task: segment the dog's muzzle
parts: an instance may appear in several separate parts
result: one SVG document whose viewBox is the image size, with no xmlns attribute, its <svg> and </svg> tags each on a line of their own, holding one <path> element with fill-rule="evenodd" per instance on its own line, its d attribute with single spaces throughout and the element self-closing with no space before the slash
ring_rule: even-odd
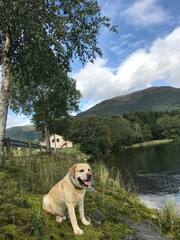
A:
<svg viewBox="0 0 180 240">
<path fill-rule="evenodd" d="M 82 180 L 79 176 L 78 180 L 80 184 L 86 187 L 93 185 L 92 184 L 92 174 L 87 174 L 87 179 L 86 180 Z"/>
</svg>

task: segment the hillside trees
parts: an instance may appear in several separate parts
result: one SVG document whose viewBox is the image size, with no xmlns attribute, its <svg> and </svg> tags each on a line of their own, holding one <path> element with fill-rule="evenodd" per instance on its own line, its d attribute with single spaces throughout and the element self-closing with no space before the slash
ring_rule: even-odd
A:
<svg viewBox="0 0 180 240">
<path fill-rule="evenodd" d="M 91 115 L 86 117 L 75 119 L 71 130 L 71 139 L 75 142 L 81 143 L 80 148 L 85 153 L 94 155 L 96 157 L 100 156 L 102 153 L 102 155 L 106 155 L 111 147 L 113 143 L 112 134 L 109 128 L 105 123 L 104 119 L 101 119 L 103 118 Z"/>
<path fill-rule="evenodd" d="M 0 100 L 0 163 L 2 159 L 2 149 L 5 132 L 10 93 L 10 87 L 13 81 L 21 81 L 21 85 L 30 87 L 30 82 L 39 82 L 39 76 L 44 71 L 46 66 L 41 69 L 34 70 L 39 60 L 39 56 L 38 52 L 40 48 L 46 49 L 56 56 L 61 67 L 66 73 L 70 70 L 69 62 L 74 58 L 79 58 L 83 64 L 88 61 L 93 61 L 97 54 L 102 56 L 101 50 L 98 46 L 97 39 L 101 26 L 105 26 L 112 31 L 116 29 L 110 25 L 110 19 L 101 15 L 101 10 L 96 0 L 63 0 L 59 1 L 33 0 L 0 0 L 0 63 L 2 66 L 2 82 Z M 46 77 L 43 81 L 50 81 Z M 15 77 L 12 76 L 15 70 Z"/>
<path fill-rule="evenodd" d="M 153 136 L 152 137 L 152 132 L 150 126 L 148 124 L 144 124 L 143 129 L 142 127 L 142 131 L 143 141 L 148 141 L 152 140 Z"/>
<path fill-rule="evenodd" d="M 140 143 L 152 140 L 169 139 L 175 139 L 180 138 L 180 110 L 173 110 L 175 111 L 167 112 L 169 111 L 163 112 L 159 111 L 155 112 L 152 111 L 148 112 L 142 112 L 126 113 L 122 116 L 113 116 L 104 118 L 98 116 L 92 115 L 76 118 L 72 121 L 71 128 L 71 136 L 76 143 L 80 143 L 80 147 L 83 152 L 89 153 L 97 157 L 99 152 L 102 154 L 107 154 L 109 151 L 119 149 L 119 148 L 137 143 Z"/>
<path fill-rule="evenodd" d="M 180 115 L 172 116 L 170 116 L 166 114 L 160 118 L 157 119 L 157 123 L 156 124 L 160 134 L 162 138 L 169 139 L 175 139 L 179 137 L 180 137 Z"/>
<path fill-rule="evenodd" d="M 110 129 L 112 134 L 113 140 L 113 148 L 119 148 L 119 146 L 127 146 L 133 143 L 134 141 L 134 136 L 132 127 L 129 121 L 121 117 L 113 116 L 108 118 L 107 117 L 106 123 Z"/>
</svg>

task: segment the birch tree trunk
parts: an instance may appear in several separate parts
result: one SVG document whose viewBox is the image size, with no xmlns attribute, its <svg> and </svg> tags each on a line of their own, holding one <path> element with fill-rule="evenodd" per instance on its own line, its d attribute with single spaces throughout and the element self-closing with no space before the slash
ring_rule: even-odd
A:
<svg viewBox="0 0 180 240">
<path fill-rule="evenodd" d="M 9 103 L 10 91 L 10 58 L 11 40 L 10 35 L 6 35 L 2 52 L 2 82 L 0 96 L 0 163 L 2 162 L 3 158 L 3 146 L 5 134 L 7 119 L 7 115 Z"/>
<path fill-rule="evenodd" d="M 50 136 L 48 124 L 49 123 L 45 122 L 45 133 L 46 147 L 47 152 L 51 152 L 50 138 Z"/>
<path fill-rule="evenodd" d="M 57 149 L 56 148 L 56 135 L 54 133 L 54 145 L 55 153 Z"/>
</svg>

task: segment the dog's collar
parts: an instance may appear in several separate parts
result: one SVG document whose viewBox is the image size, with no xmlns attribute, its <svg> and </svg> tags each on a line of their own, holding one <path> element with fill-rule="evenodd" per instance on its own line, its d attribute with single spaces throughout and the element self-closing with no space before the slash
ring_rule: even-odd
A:
<svg viewBox="0 0 180 240">
<path fill-rule="evenodd" d="M 75 188 L 75 189 L 80 190 L 84 189 L 83 188 L 76 185 L 73 181 L 70 174 L 69 173 L 69 177 L 70 181 Z"/>
</svg>

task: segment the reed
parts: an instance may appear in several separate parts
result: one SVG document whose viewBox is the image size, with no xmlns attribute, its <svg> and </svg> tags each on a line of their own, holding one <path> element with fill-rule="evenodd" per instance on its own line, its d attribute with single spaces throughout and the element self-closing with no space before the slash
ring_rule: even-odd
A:
<svg viewBox="0 0 180 240">
<path fill-rule="evenodd" d="M 180 239 L 180 213 L 176 206 L 170 201 L 168 201 L 165 206 L 164 208 L 163 208 L 159 211 L 158 222 L 159 229 L 161 233 L 164 232 L 168 233 L 171 236 L 177 238 L 175 239 Z"/>
<path fill-rule="evenodd" d="M 14 176 L 15 176 L 17 184 L 17 188 L 23 191 L 27 190 L 33 193 L 42 193 L 46 192 L 57 182 L 61 179 L 67 174 L 68 170 L 73 164 L 77 163 L 77 157 L 73 158 L 72 150 L 69 155 L 67 151 L 63 152 L 53 155 L 41 155 L 37 157 L 33 156 L 23 156 L 15 158 L 14 156 L 11 160 L 6 161 L 4 168 L 9 172 L 11 171 Z M 79 162 L 84 162 L 84 155 L 80 154 L 79 153 L 78 158 Z"/>
</svg>

